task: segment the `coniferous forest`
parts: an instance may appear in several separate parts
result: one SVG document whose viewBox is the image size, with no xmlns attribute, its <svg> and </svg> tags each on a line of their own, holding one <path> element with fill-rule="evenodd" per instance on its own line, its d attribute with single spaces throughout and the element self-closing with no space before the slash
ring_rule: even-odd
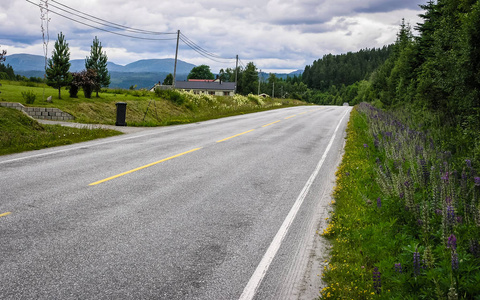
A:
<svg viewBox="0 0 480 300">
<path fill-rule="evenodd" d="M 446 150 L 474 160 L 476 167 L 480 166 L 480 2 L 475 0 L 437 0 L 419 6 L 424 10 L 420 16 L 424 22 L 412 25 L 402 21 L 395 44 L 379 49 L 366 49 L 358 52 L 339 55 L 326 55 L 305 68 L 302 79 L 310 90 L 304 99 L 317 104 L 330 104 L 339 105 L 345 102 L 354 105 L 363 102 L 369 102 L 380 108 L 395 108 L 407 111 L 411 118 L 421 119 L 422 126 L 435 127 L 439 132 Z"/>
</svg>

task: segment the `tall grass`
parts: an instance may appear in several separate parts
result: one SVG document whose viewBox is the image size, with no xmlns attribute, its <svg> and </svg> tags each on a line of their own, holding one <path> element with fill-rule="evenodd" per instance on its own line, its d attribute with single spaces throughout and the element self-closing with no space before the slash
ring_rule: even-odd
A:
<svg viewBox="0 0 480 300">
<path fill-rule="evenodd" d="M 335 201 L 335 212 L 328 227 L 323 233 L 332 243 L 331 260 L 326 262 L 323 275 L 329 285 L 321 292 L 322 298 L 351 299 L 480 299 L 480 177 L 467 158 L 459 169 L 454 168 L 452 154 L 441 150 L 427 131 L 414 130 L 412 126 L 401 121 L 394 115 L 362 103 L 353 111 L 348 128 L 348 137 L 343 160 L 337 174 L 337 185 L 334 193 Z"/>
</svg>

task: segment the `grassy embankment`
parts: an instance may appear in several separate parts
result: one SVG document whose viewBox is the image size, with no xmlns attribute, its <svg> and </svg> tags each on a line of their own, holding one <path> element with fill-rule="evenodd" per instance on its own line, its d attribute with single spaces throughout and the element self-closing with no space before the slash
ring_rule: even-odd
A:
<svg viewBox="0 0 480 300">
<path fill-rule="evenodd" d="M 460 162 L 448 152 L 443 151 L 429 132 L 419 131 L 416 124 L 406 123 L 407 119 L 378 110 L 367 104 L 362 104 L 353 110 L 347 131 L 347 141 L 343 160 L 337 172 L 337 182 L 334 194 L 334 210 L 328 228 L 321 234 L 332 243 L 330 257 L 322 275 L 328 286 L 321 291 L 321 299 L 480 299 L 480 206 L 480 176 L 467 158 Z"/>
<path fill-rule="evenodd" d="M 107 89 L 102 91 L 97 99 L 94 92 L 91 99 L 85 98 L 81 90 L 78 94 L 78 98 L 70 98 L 67 90 L 62 89 L 62 99 L 58 99 L 58 91 L 49 87 L 45 87 L 45 99 L 52 94 L 54 103 L 48 103 L 43 100 L 43 88 L 40 84 L 2 81 L 0 101 L 26 103 L 22 96 L 21 92 L 30 91 L 36 95 L 36 101 L 28 106 L 47 107 L 55 107 L 73 115 L 76 122 L 84 123 L 115 124 L 116 118 L 116 102 L 123 102 L 127 103 L 126 121 L 129 126 L 159 126 L 189 123 L 235 115 L 297 105 L 305 105 L 305 102 L 295 100 L 262 98 L 255 96 L 244 97 L 239 95 L 232 97 L 215 97 L 206 95 L 202 96 L 192 94 L 173 91 L 155 93 L 144 90 Z"/>
<path fill-rule="evenodd" d="M 98 129 L 84 129 L 65 127 L 58 125 L 43 125 L 25 115 L 25 114 L 15 109 L 0 107 L 0 155 L 8 154 L 57 146 L 71 144 L 121 134 L 120 132 L 112 130 Z"/>
</svg>

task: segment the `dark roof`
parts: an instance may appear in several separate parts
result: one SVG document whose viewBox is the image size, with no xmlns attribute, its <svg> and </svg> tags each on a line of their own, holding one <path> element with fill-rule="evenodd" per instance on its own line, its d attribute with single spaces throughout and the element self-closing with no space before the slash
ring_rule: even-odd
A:
<svg viewBox="0 0 480 300">
<path fill-rule="evenodd" d="M 217 81 L 215 82 L 208 82 L 188 81 L 177 81 L 175 84 L 175 88 L 180 89 L 191 90 L 189 89 L 211 90 L 235 90 L 235 82 L 221 82 L 221 83 Z"/>
</svg>

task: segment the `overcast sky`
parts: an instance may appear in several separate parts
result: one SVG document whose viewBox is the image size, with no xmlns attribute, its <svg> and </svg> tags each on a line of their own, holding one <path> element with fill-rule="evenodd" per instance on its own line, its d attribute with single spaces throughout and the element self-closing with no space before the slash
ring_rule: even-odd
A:
<svg viewBox="0 0 480 300">
<path fill-rule="evenodd" d="M 206 58 L 190 48 L 185 42 L 180 41 L 178 58 L 195 65 L 208 64 L 215 73 L 221 68 L 235 68 L 235 60 L 231 59 L 238 55 L 244 65 L 251 61 L 262 71 L 273 72 L 285 72 L 303 68 L 327 53 L 339 54 L 366 48 L 377 48 L 394 42 L 402 19 L 413 25 L 420 21 L 418 14 L 422 13 L 418 4 L 425 4 L 427 0 L 246 0 L 239 1 L 185 0 L 165 0 L 161 1 L 147 0 L 48 0 L 50 10 L 48 28 L 50 39 L 48 46 L 49 58 L 58 33 L 63 32 L 70 47 L 71 59 L 84 59 L 89 53 L 93 38 L 98 35 L 109 61 L 124 65 L 137 60 L 155 58 L 171 58 L 175 57 L 176 33 L 179 29 L 183 35 L 207 52 L 206 56 L 215 55 L 213 60 Z M 21 53 L 43 55 L 40 8 L 24 0 L 7 0 L 2 6 L 0 13 L 0 49 L 7 49 L 7 55 Z M 69 7 L 103 20 L 131 28 L 157 32 L 173 33 L 168 35 L 154 35 L 123 31 L 102 25 L 73 15 L 73 11 L 66 12 L 61 10 Z M 58 15 L 52 11 L 98 28 L 93 28 Z M 43 3 L 47 0 L 30 0 L 36 4 Z M 137 39 L 133 37 L 168 40 L 155 40 Z M 116 35 L 103 30 L 114 31 Z"/>
</svg>

